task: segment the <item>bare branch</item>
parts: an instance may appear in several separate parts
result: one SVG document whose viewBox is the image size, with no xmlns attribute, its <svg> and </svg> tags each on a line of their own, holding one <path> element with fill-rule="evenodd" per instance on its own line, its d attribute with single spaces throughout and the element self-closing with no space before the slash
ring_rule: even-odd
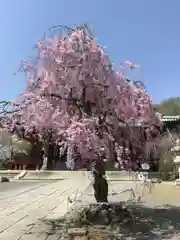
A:
<svg viewBox="0 0 180 240">
<path fill-rule="evenodd" d="M 9 101 L 0 101 L 0 114 L 6 115 L 7 114 L 12 114 L 19 111 L 19 104 Z"/>
</svg>

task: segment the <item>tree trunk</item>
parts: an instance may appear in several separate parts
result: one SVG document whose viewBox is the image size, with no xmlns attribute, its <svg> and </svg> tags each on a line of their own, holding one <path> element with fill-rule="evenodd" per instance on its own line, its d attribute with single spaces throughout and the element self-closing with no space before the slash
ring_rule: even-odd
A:
<svg viewBox="0 0 180 240">
<path fill-rule="evenodd" d="M 54 156 L 54 144 L 49 144 L 48 151 L 48 155 L 47 168 L 48 170 L 52 170 L 53 169 L 53 165 L 54 161 L 53 162 Z"/>
<path fill-rule="evenodd" d="M 43 157 L 43 163 L 41 169 L 42 170 L 47 170 L 48 160 L 48 158 L 45 154 Z"/>
<path fill-rule="evenodd" d="M 94 177 L 94 182 L 93 186 L 94 190 L 94 195 L 97 202 L 106 203 L 108 202 L 108 185 L 107 181 L 105 177 L 105 172 L 103 164 L 97 163 L 99 164 L 95 163 L 97 164 L 93 165 L 93 169 L 92 169 Z"/>
<path fill-rule="evenodd" d="M 41 167 L 41 170 L 47 170 L 48 168 L 48 155 L 49 145 L 49 141 L 44 141 L 43 144 L 42 152 L 43 151 L 42 157 L 43 163 Z"/>
</svg>

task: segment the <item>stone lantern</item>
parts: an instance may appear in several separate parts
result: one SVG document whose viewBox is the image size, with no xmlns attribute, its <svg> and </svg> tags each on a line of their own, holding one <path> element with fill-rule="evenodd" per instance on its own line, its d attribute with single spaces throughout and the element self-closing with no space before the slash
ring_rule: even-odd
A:
<svg viewBox="0 0 180 240">
<path fill-rule="evenodd" d="M 179 173 L 178 174 L 179 179 L 176 180 L 176 182 L 178 182 L 180 184 L 180 139 L 177 139 L 175 145 L 171 150 L 172 154 L 173 152 L 175 156 L 174 155 L 173 162 L 175 166 L 175 171 Z"/>
</svg>

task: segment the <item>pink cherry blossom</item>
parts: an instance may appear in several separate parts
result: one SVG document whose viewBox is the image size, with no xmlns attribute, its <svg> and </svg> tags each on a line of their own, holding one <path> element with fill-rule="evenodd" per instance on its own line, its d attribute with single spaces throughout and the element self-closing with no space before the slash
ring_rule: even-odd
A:
<svg viewBox="0 0 180 240">
<path fill-rule="evenodd" d="M 124 69 L 127 65 L 132 69 L 140 66 L 126 60 L 117 73 L 113 70 L 111 62 L 104 50 L 95 40 L 90 38 L 83 30 L 74 30 L 72 33 L 64 37 L 60 36 L 47 40 L 40 41 L 36 46 L 38 51 L 38 55 L 36 65 L 27 69 L 28 73 L 28 82 L 26 91 L 18 97 L 19 113 L 14 116 L 28 128 L 34 126 L 39 130 L 40 134 L 51 129 L 54 133 L 53 137 L 56 142 L 61 141 L 63 136 L 69 147 L 76 148 L 81 157 L 81 161 L 92 161 L 102 154 L 108 154 L 108 141 L 119 141 L 120 137 L 115 136 L 119 128 L 121 121 L 130 126 L 138 122 L 143 126 L 150 127 L 158 120 L 152 109 L 151 99 L 143 87 L 137 84 L 127 82 L 124 75 Z M 99 116 L 105 116 L 102 124 L 97 123 Z M 125 161 L 119 155 L 119 159 L 124 165 L 128 164 L 129 159 Z M 129 130 L 128 139 L 132 139 L 134 132 Z M 21 68 L 24 68 L 24 64 L 27 65 L 26 61 L 21 61 Z"/>
</svg>

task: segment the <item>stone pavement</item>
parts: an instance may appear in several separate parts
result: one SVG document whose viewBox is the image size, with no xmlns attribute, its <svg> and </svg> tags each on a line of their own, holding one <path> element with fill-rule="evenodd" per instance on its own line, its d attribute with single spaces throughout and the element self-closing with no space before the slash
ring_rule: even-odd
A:
<svg viewBox="0 0 180 240">
<path fill-rule="evenodd" d="M 53 240 L 61 238 L 58 233 L 51 235 L 47 225 L 43 224 L 43 220 L 56 218 L 57 219 L 64 215 L 67 210 L 67 196 L 71 196 L 77 187 L 83 192 L 87 186 L 87 182 L 86 179 L 82 179 L 70 179 L 51 182 L 44 184 L 40 183 L 27 188 L 10 189 L 10 190 L 1 192 L 0 197 L 0 240 L 37 240 L 35 239 L 44 240 Z"/>
<path fill-rule="evenodd" d="M 55 181 L 37 181 L 25 183 L 25 179 L 22 182 L 23 187 L 18 187 L 21 182 L 11 182 L 6 185 L 2 184 L 0 186 L 0 240 L 56 240 L 63 239 L 61 235 L 61 231 L 57 220 L 61 218 L 67 211 L 67 197 L 72 195 L 77 187 L 82 191 L 86 190 L 84 194 L 80 199 L 84 202 L 94 202 L 94 198 L 92 194 L 92 186 L 87 187 L 87 179 L 82 177 L 78 178 Z M 135 182 L 113 181 L 109 183 L 109 193 L 117 192 L 129 188 L 133 188 L 138 196 L 140 195 L 140 191 L 136 187 Z M 122 194 L 109 196 L 109 202 L 125 201 L 129 200 L 131 197 L 130 191 Z M 146 189 L 145 197 L 147 209 L 156 203 L 154 196 L 150 196 Z M 158 219 L 160 212 L 154 217 Z M 176 239 L 180 239 L 176 235 Z M 166 238 L 170 240 L 174 238 Z"/>
</svg>

